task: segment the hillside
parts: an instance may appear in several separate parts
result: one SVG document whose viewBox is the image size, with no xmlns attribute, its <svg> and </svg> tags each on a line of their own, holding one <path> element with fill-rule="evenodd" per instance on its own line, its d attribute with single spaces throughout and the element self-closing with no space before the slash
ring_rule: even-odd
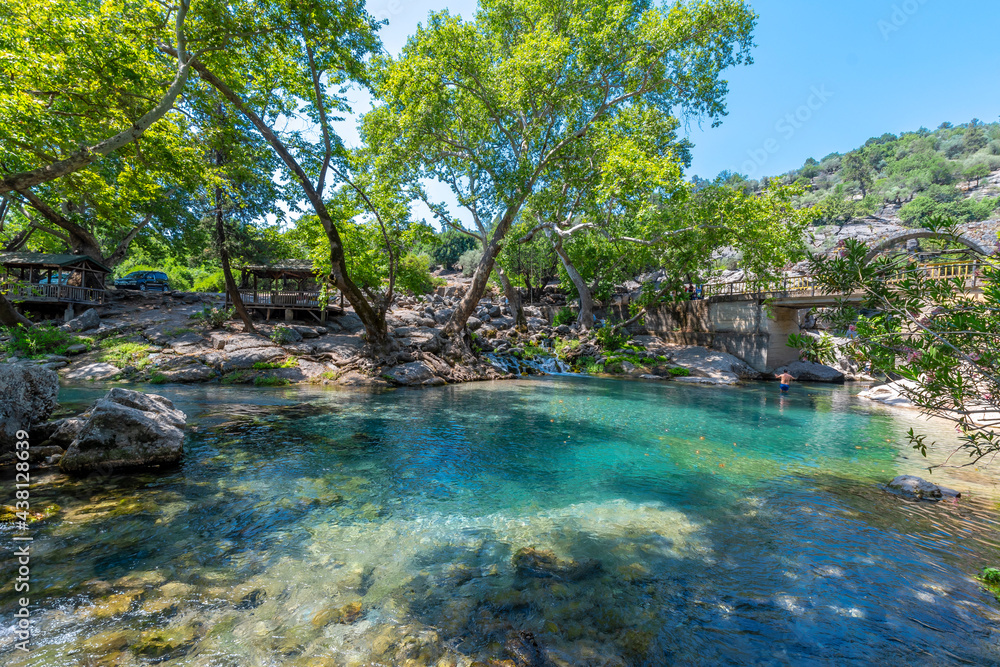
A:
<svg viewBox="0 0 1000 667">
<path fill-rule="evenodd" d="M 775 178 L 783 184 L 798 184 L 806 190 L 799 200 L 802 206 L 819 205 L 823 212 L 823 224 L 835 224 L 871 217 L 917 227 L 934 215 L 947 215 L 962 223 L 997 218 L 1000 201 L 1000 123 L 985 124 L 975 119 L 969 123 L 956 126 L 945 123 L 932 132 L 925 128 L 897 135 L 889 133 L 869 139 L 863 146 L 845 153 L 832 153 L 819 160 L 810 158 L 799 168 Z M 739 176 L 725 173 L 720 178 L 732 181 L 742 180 Z M 761 181 L 747 181 L 750 189 L 760 189 Z"/>
</svg>

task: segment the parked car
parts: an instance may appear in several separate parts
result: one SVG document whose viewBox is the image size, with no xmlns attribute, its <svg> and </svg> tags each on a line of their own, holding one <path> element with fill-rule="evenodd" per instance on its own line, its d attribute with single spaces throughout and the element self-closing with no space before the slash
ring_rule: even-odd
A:
<svg viewBox="0 0 1000 667">
<path fill-rule="evenodd" d="M 121 278 L 115 280 L 115 287 L 127 289 L 134 289 L 142 291 L 161 291 L 165 292 L 170 290 L 167 273 L 155 271 L 134 271 Z"/>
<path fill-rule="evenodd" d="M 38 284 L 43 285 L 47 285 L 51 284 L 56 285 L 67 285 L 71 274 L 62 274 L 60 275 L 53 275 L 50 277 L 47 276 L 42 278 L 38 281 Z"/>
</svg>

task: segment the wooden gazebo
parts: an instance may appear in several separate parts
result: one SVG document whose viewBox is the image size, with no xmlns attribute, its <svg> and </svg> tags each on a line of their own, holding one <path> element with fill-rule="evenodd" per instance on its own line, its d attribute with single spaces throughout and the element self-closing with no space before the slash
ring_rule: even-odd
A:
<svg viewBox="0 0 1000 667">
<path fill-rule="evenodd" d="M 3 290 L 9 300 L 17 304 L 35 305 L 46 304 L 66 306 L 66 317 L 72 317 L 74 305 L 93 306 L 104 304 L 107 298 L 105 284 L 107 276 L 112 270 L 88 255 L 54 254 L 22 252 L 0 253 L 0 267 L 3 273 L 0 282 Z"/>
<path fill-rule="evenodd" d="M 240 271 L 240 293 L 247 310 L 262 312 L 268 321 L 274 311 L 283 311 L 285 320 L 293 320 L 297 314 L 307 314 L 321 322 L 326 322 L 328 312 L 343 313 L 343 294 L 340 295 L 340 306 L 333 305 L 334 297 L 332 290 L 328 292 L 326 304 L 321 303 L 321 291 L 318 274 L 309 260 L 286 259 L 267 264 L 245 266 Z M 232 305 L 227 292 L 227 306 Z"/>
</svg>

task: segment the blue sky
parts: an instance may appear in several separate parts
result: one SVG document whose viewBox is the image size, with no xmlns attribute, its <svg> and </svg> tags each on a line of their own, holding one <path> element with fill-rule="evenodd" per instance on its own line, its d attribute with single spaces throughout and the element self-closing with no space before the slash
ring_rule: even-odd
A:
<svg viewBox="0 0 1000 667">
<path fill-rule="evenodd" d="M 753 65 L 729 71 L 728 115 L 718 129 L 692 122 L 687 132 L 695 145 L 690 175 L 712 178 L 726 168 L 756 177 L 779 174 L 801 165 L 805 159 L 850 150 L 883 133 L 936 127 L 942 122 L 964 123 L 975 117 L 990 123 L 1000 117 L 1000 3 L 996 0 L 966 0 L 960 3 L 941 0 L 750 0 L 759 17 Z M 475 11 L 475 0 L 374 0 L 367 5 L 370 13 L 390 21 L 381 33 L 386 50 L 395 54 L 431 9 L 447 8 L 470 19 Z M 345 140 L 352 141 L 353 131 L 342 125 Z"/>
</svg>

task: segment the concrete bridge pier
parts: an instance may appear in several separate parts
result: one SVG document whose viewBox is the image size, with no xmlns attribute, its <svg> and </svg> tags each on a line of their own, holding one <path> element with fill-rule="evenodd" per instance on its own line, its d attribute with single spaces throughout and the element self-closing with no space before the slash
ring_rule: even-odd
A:
<svg viewBox="0 0 1000 667">
<path fill-rule="evenodd" d="M 766 359 L 767 370 L 772 370 L 799 360 L 799 350 L 787 345 L 788 337 L 792 334 L 800 334 L 799 317 L 799 308 L 772 306 L 770 315 L 767 319 L 768 343 Z"/>
</svg>

